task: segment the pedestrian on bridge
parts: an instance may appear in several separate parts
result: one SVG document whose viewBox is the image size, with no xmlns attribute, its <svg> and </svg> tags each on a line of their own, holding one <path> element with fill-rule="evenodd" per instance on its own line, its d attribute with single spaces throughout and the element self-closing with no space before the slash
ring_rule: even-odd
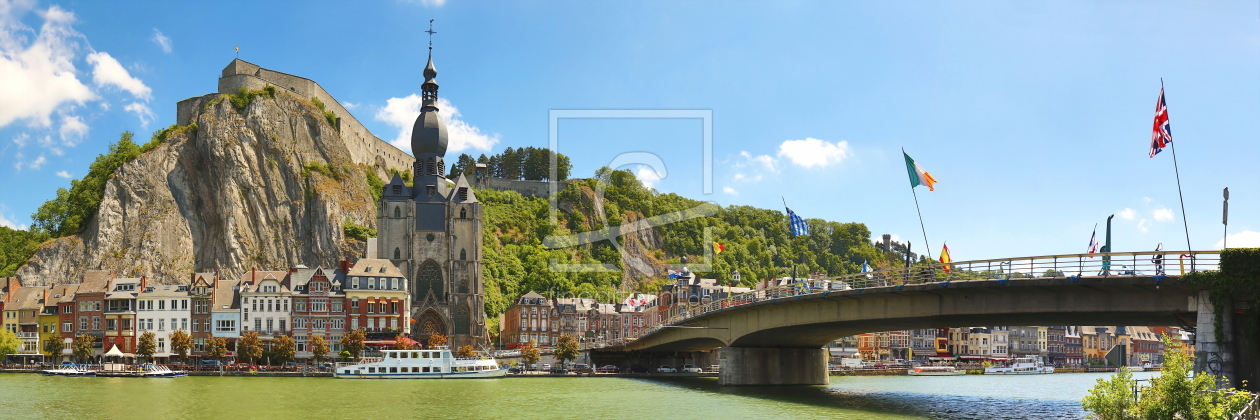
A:
<svg viewBox="0 0 1260 420">
<path fill-rule="evenodd" d="M 1164 275 L 1163 261 L 1164 257 L 1162 254 L 1157 254 L 1152 260 L 1155 266 L 1156 275 Z M 1159 243 L 1155 251 L 1157 252 L 1162 251 L 1162 243 Z"/>
</svg>

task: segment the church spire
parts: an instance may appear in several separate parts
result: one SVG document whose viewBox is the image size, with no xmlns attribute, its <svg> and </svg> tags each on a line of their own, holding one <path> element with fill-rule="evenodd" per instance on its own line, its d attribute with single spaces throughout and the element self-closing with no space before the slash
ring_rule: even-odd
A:
<svg viewBox="0 0 1260 420">
<path fill-rule="evenodd" d="M 430 38 L 429 43 L 429 51 L 428 62 L 423 72 L 425 80 L 422 86 L 422 96 L 423 104 L 422 111 L 428 108 L 437 109 L 436 105 L 439 87 L 436 81 L 437 72 L 434 65 L 432 57 L 432 36 L 437 32 L 432 30 L 433 19 L 431 19 L 429 31 L 424 31 L 429 34 Z"/>
</svg>

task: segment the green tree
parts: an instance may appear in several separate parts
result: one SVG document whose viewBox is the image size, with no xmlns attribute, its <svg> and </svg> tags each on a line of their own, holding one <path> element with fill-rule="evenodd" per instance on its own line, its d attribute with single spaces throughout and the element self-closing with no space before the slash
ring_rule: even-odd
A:
<svg viewBox="0 0 1260 420">
<path fill-rule="evenodd" d="M 577 339 L 569 334 L 563 334 L 558 338 L 554 353 L 555 357 L 561 361 L 562 367 L 566 361 L 575 360 L 579 354 L 579 347 Z"/>
<path fill-rule="evenodd" d="M 355 359 L 359 358 L 364 347 L 364 343 L 366 340 L 366 332 L 361 328 L 352 331 L 342 336 L 340 343 L 344 352 L 349 352 L 351 358 Z"/>
<path fill-rule="evenodd" d="M 187 358 L 194 345 L 194 341 L 190 334 L 182 329 L 179 329 L 171 333 L 170 339 L 171 351 L 181 358 Z"/>
<path fill-rule="evenodd" d="M 0 328 L 0 360 L 4 359 L 13 354 L 17 354 L 19 348 L 21 344 L 15 333 L 6 328 Z"/>
<path fill-rule="evenodd" d="M 206 340 L 207 351 L 207 356 L 213 359 L 221 360 L 226 357 L 227 349 L 227 343 L 225 338 L 221 337 L 211 337 Z"/>
<path fill-rule="evenodd" d="M 133 133 L 124 131 L 117 143 L 110 145 L 107 153 L 99 155 L 89 167 L 88 173 L 81 180 L 72 180 L 70 189 L 61 188 L 57 190 L 56 197 L 40 206 L 32 217 L 32 230 L 48 233 L 55 237 L 77 234 L 90 222 L 97 212 L 107 183 L 119 167 L 140 155 L 143 149 L 132 141 Z"/>
<path fill-rule="evenodd" d="M 1121 420 L 1138 419 L 1137 405 L 1134 400 L 1133 391 L 1136 384 L 1128 368 L 1122 366 L 1115 375 L 1108 378 L 1098 378 L 1096 384 L 1082 400 L 1082 407 L 1087 411 L 1093 414 L 1093 418 L 1100 420 Z"/>
<path fill-rule="evenodd" d="M 272 341 L 273 363 L 282 364 L 294 360 L 296 356 L 295 346 L 295 342 L 292 337 L 285 335 L 279 335 Z"/>
<path fill-rule="evenodd" d="M 54 336 L 44 341 L 43 345 L 45 354 L 51 357 L 60 357 L 65 347 L 64 339 L 58 336 Z"/>
<path fill-rule="evenodd" d="M 541 358 L 541 352 L 535 340 L 530 340 L 526 345 L 521 347 L 521 353 L 523 361 L 528 365 L 533 365 L 538 363 Z"/>
<path fill-rule="evenodd" d="M 0 225 L 0 278 L 12 276 L 20 267 L 28 261 L 42 243 L 48 239 L 49 235 L 41 231 L 31 230 L 31 231 L 11 229 Z"/>
<path fill-rule="evenodd" d="M 95 338 L 93 336 L 86 334 L 81 334 L 74 339 L 72 343 L 72 351 L 75 358 L 81 362 L 92 358 L 94 351 Z"/>
<path fill-rule="evenodd" d="M 450 174 L 452 178 L 456 178 L 461 174 L 472 176 L 476 168 L 476 161 L 469 155 L 463 152 L 457 159 L 457 161 L 451 166 Z"/>
<path fill-rule="evenodd" d="M 1094 418 L 1105 420 L 1122 419 L 1145 419 L 1162 420 L 1185 419 L 1230 419 L 1246 405 L 1251 395 L 1231 388 L 1218 388 L 1216 375 L 1193 372 L 1193 356 L 1180 341 L 1164 335 L 1163 368 L 1160 376 L 1152 378 L 1149 386 L 1138 388 L 1127 368 L 1122 368 L 1110 378 L 1100 378 L 1087 396 L 1082 399 L 1083 408 L 1093 414 Z M 1133 389 L 1138 389 L 1139 399 L 1134 400 Z"/>
<path fill-rule="evenodd" d="M 308 344 L 313 357 L 316 363 L 322 363 L 330 350 L 327 342 L 321 335 L 314 335 L 309 339 Z"/>
<path fill-rule="evenodd" d="M 257 359 L 261 357 L 263 351 L 262 344 L 257 331 L 250 331 L 243 334 L 237 341 L 237 353 L 240 358 L 250 361 L 251 364 L 255 364 Z"/>
<path fill-rule="evenodd" d="M 151 359 L 156 352 L 156 335 L 150 331 L 142 334 L 139 338 L 137 346 L 136 353 L 138 356 Z"/>
</svg>

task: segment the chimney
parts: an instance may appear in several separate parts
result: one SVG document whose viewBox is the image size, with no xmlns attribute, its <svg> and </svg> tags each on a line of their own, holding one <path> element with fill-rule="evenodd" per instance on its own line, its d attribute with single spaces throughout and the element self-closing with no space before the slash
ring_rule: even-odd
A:
<svg viewBox="0 0 1260 420">
<path fill-rule="evenodd" d="M 348 257 L 343 257 L 339 264 L 339 268 L 342 273 L 349 273 L 349 269 L 352 265 L 348 262 Z"/>
<path fill-rule="evenodd" d="M 146 289 L 147 285 L 147 276 L 142 276 L 140 280 L 140 292 L 142 292 Z"/>
</svg>

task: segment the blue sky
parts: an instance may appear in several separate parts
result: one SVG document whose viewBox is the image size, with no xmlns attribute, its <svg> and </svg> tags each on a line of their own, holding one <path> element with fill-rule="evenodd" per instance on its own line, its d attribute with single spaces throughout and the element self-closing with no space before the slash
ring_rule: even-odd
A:
<svg viewBox="0 0 1260 420">
<path fill-rule="evenodd" d="M 549 109 L 704 109 L 713 111 L 713 194 L 703 195 L 699 120 L 565 120 L 560 123 L 560 152 L 572 156 L 575 176 L 587 176 L 622 152 L 646 151 L 662 157 L 669 171 L 664 179 L 651 179 L 654 188 L 712 202 L 781 209 L 784 198 L 803 217 L 866 223 L 875 234 L 891 233 L 921 249 L 923 241 L 900 150 L 904 149 L 939 180 L 935 191 L 917 190 L 933 255 L 947 241 L 956 260 L 1084 252 L 1092 227 L 1116 213 L 1113 237 L 1116 251 L 1186 248 L 1171 151 L 1147 157 L 1155 101 L 1164 78 L 1192 243 L 1195 249 L 1217 249 L 1221 240 L 1221 188 L 1231 188 L 1231 245 L 1260 245 L 1260 187 L 1255 164 L 1260 138 L 1260 4 L 1253 0 L 1200 2 L 476 2 L 455 0 L 357 2 L 131 2 L 0 0 L 0 224 L 23 227 L 39 204 L 86 172 L 87 165 L 126 129 L 140 138 L 174 122 L 176 101 L 213 92 L 219 72 L 241 47 L 240 57 L 267 68 L 315 79 L 381 138 L 395 141 L 414 116 L 426 51 L 428 19 L 436 19 L 435 60 L 454 139 L 449 161 L 460 153 L 497 153 L 506 147 L 547 146 Z"/>
</svg>

